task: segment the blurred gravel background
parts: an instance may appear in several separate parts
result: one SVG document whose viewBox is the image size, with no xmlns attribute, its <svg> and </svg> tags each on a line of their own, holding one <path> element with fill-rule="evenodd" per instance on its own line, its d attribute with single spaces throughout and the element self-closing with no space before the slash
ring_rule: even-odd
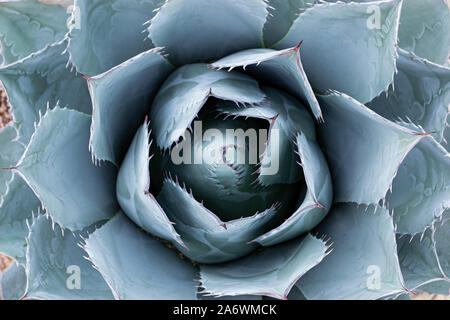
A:
<svg viewBox="0 0 450 320">
<path fill-rule="evenodd" d="M 12 116 L 10 112 L 10 108 L 7 102 L 7 96 L 0 83 L 0 129 L 6 125 L 6 124 L 12 120 Z"/>
<path fill-rule="evenodd" d="M 0 130 L 8 123 L 12 120 L 12 116 L 10 112 L 10 108 L 7 102 L 7 96 L 0 83 Z M 7 257 L 0 254 L 0 273 L 6 269 L 9 265 L 11 260 Z"/>
<path fill-rule="evenodd" d="M 0 272 L 4 271 L 5 270 L 6 270 L 10 263 L 11 262 L 9 258 L 5 256 L 0 254 Z"/>
</svg>

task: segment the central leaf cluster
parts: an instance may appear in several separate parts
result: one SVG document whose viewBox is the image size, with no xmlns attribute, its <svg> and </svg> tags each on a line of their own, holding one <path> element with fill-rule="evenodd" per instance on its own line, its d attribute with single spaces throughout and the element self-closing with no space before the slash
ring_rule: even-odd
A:
<svg viewBox="0 0 450 320">
<path fill-rule="evenodd" d="M 271 185 L 263 185 L 260 178 L 261 167 L 273 169 L 267 171 L 267 176 L 278 174 L 280 159 L 286 158 L 285 152 L 292 151 L 286 149 L 280 150 L 279 129 L 273 129 L 270 125 L 273 120 L 268 120 L 257 118 L 232 117 L 228 114 L 220 111 L 226 109 L 233 110 L 236 106 L 233 102 L 210 98 L 179 142 L 175 144 L 167 153 L 155 146 L 151 153 L 154 154 L 150 168 L 152 180 L 152 194 L 158 194 L 165 180 L 171 179 L 193 191 L 193 198 L 204 202 L 205 207 L 217 214 L 219 218 L 225 221 L 246 217 L 265 210 L 276 204 L 280 206 L 278 217 L 284 217 L 293 211 L 298 200 L 303 198 L 306 188 L 303 177 L 299 177 L 294 186 L 288 183 L 279 183 Z M 272 147 L 270 155 L 266 155 L 269 139 Z"/>
</svg>

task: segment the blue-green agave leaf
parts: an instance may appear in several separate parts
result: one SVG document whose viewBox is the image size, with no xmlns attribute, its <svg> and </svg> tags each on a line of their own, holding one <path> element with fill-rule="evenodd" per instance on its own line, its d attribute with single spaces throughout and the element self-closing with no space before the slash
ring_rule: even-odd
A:
<svg viewBox="0 0 450 320">
<path fill-rule="evenodd" d="M 101 273 L 113 292 L 115 299 L 149 299 L 153 300 L 168 299 L 196 300 L 197 291 L 194 280 L 197 271 L 190 263 L 181 259 L 176 252 L 166 247 L 159 241 L 140 230 L 121 213 L 119 213 L 101 228 L 92 234 L 86 241 L 85 249 L 90 259 Z"/>
<path fill-rule="evenodd" d="M 450 153 L 450 127 L 448 124 L 450 121 L 450 116 L 448 116 L 444 131 L 443 140 L 442 138 L 441 144 L 447 151 L 448 152 Z"/>
<path fill-rule="evenodd" d="M 165 179 L 162 189 L 157 199 L 169 217 L 175 224 L 175 228 L 180 234 L 187 247 L 183 247 L 177 244 L 178 249 L 185 255 L 196 262 L 203 263 L 216 263 L 233 260 L 244 256 L 256 249 L 257 244 L 247 243 L 268 230 L 274 217 L 277 212 L 277 204 L 264 211 L 248 217 L 225 222 L 221 221 L 221 219 L 195 199 L 193 195 L 185 187 L 181 187 L 178 183 L 170 179 Z"/>
<path fill-rule="evenodd" d="M 392 193 L 388 193 L 386 200 L 390 208 L 394 213 L 394 221 L 397 226 L 397 232 L 403 234 L 413 234 L 422 232 L 433 223 L 436 218 L 441 217 L 444 211 L 450 207 L 450 155 L 441 145 L 437 143 L 433 137 L 429 136 L 421 140 L 417 145 L 406 157 L 399 168 L 396 177 L 393 182 L 392 189 Z"/>
<path fill-rule="evenodd" d="M 118 207 L 114 193 L 116 170 L 112 165 L 106 164 L 102 167 L 96 167 L 91 160 L 91 156 L 88 149 L 90 120 L 90 116 L 74 110 L 57 108 L 47 111 L 40 121 L 23 156 L 16 167 L 17 171 L 32 189 L 41 201 L 43 206 L 55 222 L 66 228 L 73 230 L 81 230 L 94 223 L 108 218 L 117 211 Z"/>
<path fill-rule="evenodd" d="M 375 299 L 405 291 L 397 255 L 397 250 L 393 220 L 386 209 L 378 207 L 374 212 L 372 207 L 369 212 L 364 212 L 364 208 L 355 204 L 336 204 L 332 209 L 327 218 L 318 226 L 319 235 L 330 236 L 333 242 L 333 250 L 325 260 L 310 272 L 305 275 L 297 284 L 307 299 Z"/>
<path fill-rule="evenodd" d="M 450 14 L 449 3 L 445 1 L 425 0 L 405 0 L 403 6 L 399 31 L 399 46 L 404 49 L 413 52 L 419 56 L 439 64 L 443 65 L 448 61 L 450 50 Z"/>
<path fill-rule="evenodd" d="M 3 198 L 0 199 L 0 252 L 1 252 L 13 258 L 22 264 L 25 264 L 26 240 L 28 233 L 27 220 L 31 218 L 33 213 L 39 213 L 41 203 L 21 177 L 15 174 L 7 186 L 7 191 Z"/>
<path fill-rule="evenodd" d="M 392 295 L 380 298 L 377 300 L 412 300 L 411 295 L 410 293 L 406 292 L 400 292 L 402 293 L 397 293 Z"/>
<path fill-rule="evenodd" d="M 291 290 L 288 296 L 287 297 L 288 300 L 307 300 L 303 293 L 301 291 L 297 286 L 294 286 Z"/>
<path fill-rule="evenodd" d="M 435 244 L 434 237 L 432 229 L 426 229 L 422 235 L 405 235 L 398 239 L 398 254 L 401 267 L 406 286 L 410 289 L 418 288 L 423 284 L 432 281 L 442 280 L 443 278 L 436 253 L 434 248 Z"/>
<path fill-rule="evenodd" d="M 76 0 L 36 0 L 39 1 L 41 3 L 54 5 L 58 5 L 59 6 L 67 9 L 71 9 L 74 4 L 74 1 Z"/>
<path fill-rule="evenodd" d="M 46 5 L 34 0 L 28 0 L 26 1 L 4 1 L 0 3 L 0 54 L 3 59 L 3 64 L 10 64 L 44 48 L 47 45 L 62 40 L 68 31 L 67 22 L 69 14 L 64 8 L 54 5 Z"/>
<path fill-rule="evenodd" d="M 147 38 L 141 33 L 144 29 L 143 24 L 155 15 L 154 10 L 158 8 L 163 4 L 165 0 L 76 0 L 69 37 L 69 44 L 70 60 L 76 67 L 77 71 L 87 76 L 92 76 L 103 73 L 115 66 L 153 47 L 151 41 L 143 41 Z"/>
<path fill-rule="evenodd" d="M 150 186 L 150 178 L 149 157 L 150 149 L 149 134 L 147 124 L 144 124 L 139 128 L 124 160 L 118 175 L 116 190 L 117 198 L 120 205 L 129 218 L 146 231 L 156 236 L 166 240 L 176 242 L 183 246 L 184 245 L 174 228 L 173 224 L 168 218 L 166 214 L 149 190 Z"/>
<path fill-rule="evenodd" d="M 89 88 L 92 97 L 93 113 L 90 147 L 96 159 L 112 161 L 117 164 L 121 162 L 139 125 L 144 117 L 157 90 L 172 68 L 161 54 L 158 49 L 154 48 L 128 60 L 122 64 L 100 75 L 88 79 Z"/>
<path fill-rule="evenodd" d="M 345 93 L 364 103 L 370 101 L 388 88 L 393 79 L 395 68 L 397 36 L 402 0 L 392 0 L 390 1 L 377 1 L 369 3 L 324 3 L 318 4 L 302 13 L 294 22 L 288 33 L 275 47 L 281 49 L 294 46 L 303 40 L 302 51 L 302 62 L 311 84 L 315 90 L 324 91 L 328 89 L 334 89 Z M 367 11 L 375 6 L 380 11 L 380 22 L 379 27 L 370 25 L 371 14 Z"/>
<path fill-rule="evenodd" d="M 181 137 L 182 137 L 209 97 L 214 97 L 225 100 L 233 101 L 237 103 L 259 104 L 264 100 L 265 96 L 259 87 L 257 81 L 247 75 L 236 72 L 219 71 L 208 68 L 206 64 L 193 64 L 181 67 L 171 74 L 161 87 L 156 96 L 151 108 L 150 118 L 152 125 L 152 129 L 157 143 L 160 148 L 164 149 L 168 148 Z"/>
<path fill-rule="evenodd" d="M 297 286 L 293 286 L 287 297 L 287 300 L 307 300 L 306 298 Z M 278 300 L 275 298 L 271 297 L 263 296 L 263 300 Z"/>
<path fill-rule="evenodd" d="M 313 139 L 309 138 L 307 134 L 298 133 L 296 139 L 296 143 L 308 190 L 303 201 L 296 211 L 282 224 L 276 228 L 254 240 L 255 241 L 265 246 L 269 246 L 289 240 L 311 230 L 316 226 L 324 219 L 331 207 L 333 196 L 331 177 L 326 160 L 317 142 Z"/>
<path fill-rule="evenodd" d="M 287 300 L 307 300 L 306 298 L 297 286 L 293 286 L 287 297 Z M 263 296 L 262 300 L 277 300 L 276 298 L 265 296 Z"/>
<path fill-rule="evenodd" d="M 0 274 L 0 300 L 18 300 L 22 298 L 25 292 L 26 284 L 26 275 L 24 266 L 16 262 L 12 262 L 8 268 L 8 269 L 1 273 Z"/>
<path fill-rule="evenodd" d="M 14 116 L 14 122 L 19 131 L 19 138 L 23 143 L 27 144 L 34 130 L 34 123 L 38 122 L 40 112 L 44 112 L 48 106 L 55 106 L 58 102 L 61 106 L 78 110 L 85 113 L 91 113 L 91 104 L 87 85 L 85 80 L 80 76 L 76 75 L 66 68 L 68 60 L 68 55 L 63 53 L 66 46 L 64 41 L 48 46 L 24 59 L 10 65 L 0 67 L 0 80 L 3 84 L 8 95 Z"/>
<path fill-rule="evenodd" d="M 211 64 L 211 66 L 217 69 L 227 68 L 232 69 L 236 67 L 241 67 L 260 81 L 279 88 L 287 92 L 308 103 L 316 119 L 322 120 L 322 112 L 306 75 L 303 69 L 300 56 L 300 45 L 293 48 L 278 51 L 269 49 L 252 49 L 242 51 L 221 59 Z"/>
<path fill-rule="evenodd" d="M 187 0 L 170 0 L 165 3 L 151 21 L 148 29 L 150 38 L 156 46 L 166 47 L 171 62 L 177 66 L 198 62 L 205 62 L 220 58 L 234 52 L 246 49 L 262 47 L 262 34 L 267 14 L 267 5 L 264 0 L 228 1 L 204 0 L 191 1 Z"/>
<path fill-rule="evenodd" d="M 321 262 L 327 254 L 327 247 L 326 243 L 308 234 L 304 237 L 272 247 L 263 250 L 241 259 L 223 264 L 215 265 L 201 265 L 200 270 L 201 282 L 205 293 L 215 296 L 256 295 L 263 295 L 281 299 L 286 299 L 296 281 L 311 269 Z"/>
<path fill-rule="evenodd" d="M 449 240 L 450 224 L 450 218 L 448 211 L 441 219 L 436 219 L 431 228 L 425 230 L 423 234 L 414 236 L 410 235 L 402 236 L 398 241 L 399 246 L 398 251 L 402 270 L 406 284 L 410 290 L 418 290 L 441 294 L 449 295 L 450 283 L 448 276 L 450 273 L 450 257 L 449 252 L 450 244 Z"/>
<path fill-rule="evenodd" d="M 448 61 L 450 46 L 450 35 L 448 31 L 450 28 L 450 11 L 448 2 L 437 0 L 405 0 L 403 3 L 398 34 L 398 45 L 404 49 L 412 52 L 421 57 L 439 64 L 443 65 Z M 374 0 L 339 0 L 346 2 L 371 2 Z M 329 2 L 337 2 L 338 0 L 326 0 Z M 373 6 L 370 12 L 374 14 Z"/>
<path fill-rule="evenodd" d="M 199 293 L 197 296 L 198 300 L 219 300 L 223 301 L 230 300 L 265 300 L 263 296 L 253 295 L 247 295 L 233 296 L 229 296 L 215 297 L 202 294 Z"/>
<path fill-rule="evenodd" d="M 434 136 L 436 140 L 441 141 L 443 136 L 450 103 L 450 69 L 446 67 L 440 66 L 418 57 L 399 48 L 399 58 L 397 62 L 398 72 L 394 78 L 394 82 L 392 87 L 386 94 L 382 94 L 369 103 L 368 107 L 389 120 L 394 121 L 412 122 L 417 126 L 422 126 L 426 132 L 435 132 Z"/>
<path fill-rule="evenodd" d="M 2 152 L 0 154 L 0 197 L 5 194 L 7 189 L 7 185 L 11 180 L 13 175 L 11 170 L 6 170 L 6 168 L 10 168 L 14 166 L 20 158 L 25 148 L 23 144 L 18 141 L 19 140 L 17 129 L 11 125 L 7 125 L 7 126 L 0 130 L 0 147 Z"/>
<path fill-rule="evenodd" d="M 319 101 L 324 112 L 325 123 L 319 126 L 318 132 L 323 142 L 331 173 L 335 194 L 335 201 L 342 202 L 355 202 L 361 204 L 377 204 L 380 200 L 385 198 L 387 192 L 390 187 L 400 165 L 411 149 L 424 137 L 424 133 L 414 131 L 392 122 L 380 116 L 354 99 L 342 93 L 334 92 L 326 96 L 320 96 Z"/>
<path fill-rule="evenodd" d="M 442 272 L 447 280 L 449 280 L 450 270 L 450 236 L 449 238 L 450 230 L 450 210 L 447 210 L 443 215 L 442 219 L 437 221 L 434 227 L 434 237 L 436 244 L 436 254 L 438 257 Z"/>
<path fill-rule="evenodd" d="M 264 45 L 269 48 L 272 46 L 285 36 L 300 13 L 305 9 L 310 7 L 317 1 L 313 0 L 268 0 L 269 8 L 269 14 L 263 30 L 264 38 Z"/>
<path fill-rule="evenodd" d="M 113 298 L 110 290 L 98 271 L 96 271 L 91 263 L 85 259 L 83 249 L 78 245 L 82 238 L 87 236 L 87 231 L 73 233 L 69 230 L 62 229 L 57 225 L 55 226 L 49 218 L 42 215 L 33 219 L 28 238 L 26 274 L 28 278 L 25 296 L 26 299 L 60 299 L 64 300 L 95 299 L 99 299 L 104 300 Z"/>
</svg>

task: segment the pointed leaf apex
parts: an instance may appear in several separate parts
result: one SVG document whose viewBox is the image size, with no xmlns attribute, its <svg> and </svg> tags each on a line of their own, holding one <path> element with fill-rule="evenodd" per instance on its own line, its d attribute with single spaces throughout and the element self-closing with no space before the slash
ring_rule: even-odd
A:
<svg viewBox="0 0 450 320">
<path fill-rule="evenodd" d="M 437 132 L 413 132 L 414 135 L 422 136 L 423 137 L 432 135 L 436 133 Z"/>
<path fill-rule="evenodd" d="M 293 48 L 293 51 L 299 51 L 303 43 L 303 40 L 301 40 L 297 46 Z"/>
</svg>

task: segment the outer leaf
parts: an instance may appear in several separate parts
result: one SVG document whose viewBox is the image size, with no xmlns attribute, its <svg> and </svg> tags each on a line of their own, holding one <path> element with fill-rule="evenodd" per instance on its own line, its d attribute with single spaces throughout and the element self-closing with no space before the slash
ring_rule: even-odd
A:
<svg viewBox="0 0 450 320">
<path fill-rule="evenodd" d="M 412 300 L 410 293 L 404 292 L 400 293 L 399 293 L 391 295 L 392 296 L 383 297 L 377 300 Z"/>
<path fill-rule="evenodd" d="M 442 141 L 441 144 L 447 151 L 448 152 L 450 153 L 450 126 L 446 124 L 446 126 L 444 130 L 444 136 Z M 447 118 L 447 121 L 450 121 L 449 115 Z"/>
<path fill-rule="evenodd" d="M 364 213 L 363 209 L 353 204 L 336 204 L 326 220 L 319 225 L 318 232 L 331 237 L 334 241 L 333 250 L 324 262 L 300 279 L 297 285 L 308 299 L 375 299 L 404 291 L 402 277 L 397 257 L 394 226 L 392 218 L 384 208 L 379 208 L 372 212 Z"/>
<path fill-rule="evenodd" d="M 157 90 L 172 68 L 160 53 L 158 49 L 151 49 L 98 76 L 88 79 L 93 107 L 93 119 L 90 145 L 94 155 L 97 159 L 106 160 L 119 164 L 122 160 L 132 139 L 132 136 L 142 121 Z"/>
<path fill-rule="evenodd" d="M 220 69 L 227 68 L 243 67 L 245 71 L 248 65 L 253 65 L 247 70 L 251 75 L 255 76 L 258 80 L 279 88 L 290 93 L 303 101 L 307 101 L 316 119 L 322 120 L 322 112 L 303 68 L 300 57 L 300 45 L 294 48 L 277 51 L 269 49 L 253 49 L 242 51 L 221 59 L 211 64 L 212 67 Z"/>
<path fill-rule="evenodd" d="M 293 286 L 287 297 L 287 300 L 308 300 L 304 296 L 303 294 L 298 287 L 294 286 Z M 271 297 L 263 296 L 263 300 L 278 300 L 275 298 Z"/>
<path fill-rule="evenodd" d="M 122 208 L 130 219 L 146 231 L 154 235 L 167 240 L 177 242 L 184 245 L 174 228 L 171 221 L 167 218 L 166 214 L 154 197 L 149 191 L 150 185 L 149 150 L 150 146 L 148 128 L 146 123 L 139 128 L 119 171 L 116 188 L 117 198 Z"/>
<path fill-rule="evenodd" d="M 302 51 L 302 61 L 311 84 L 316 90 L 323 91 L 330 89 L 338 90 L 350 95 L 363 102 L 368 102 L 387 89 L 393 78 L 395 69 L 396 45 L 399 18 L 402 0 L 392 0 L 390 1 L 379 1 L 368 3 L 326 3 L 318 4 L 307 10 L 297 18 L 286 36 L 275 47 L 281 49 L 297 45 L 299 41 L 303 40 Z M 369 28 L 371 16 L 368 12 L 370 6 L 376 6 L 380 12 L 380 29 Z"/>
<path fill-rule="evenodd" d="M 33 213 L 39 212 L 40 202 L 24 181 L 16 174 L 15 174 L 7 187 L 7 192 L 0 202 L 0 251 L 15 259 L 21 264 L 25 264 L 26 238 L 28 234 L 27 220 L 31 218 Z"/>
<path fill-rule="evenodd" d="M 287 298 L 289 299 L 287 300 L 307 300 L 303 293 L 300 290 L 297 286 L 294 286 L 291 290 Z"/>
<path fill-rule="evenodd" d="M 290 292 L 287 297 L 287 300 L 308 300 L 304 296 L 303 294 L 298 287 L 294 286 L 293 286 Z M 277 300 L 277 299 L 270 297 L 263 296 L 263 300 Z"/>
<path fill-rule="evenodd" d="M 100 229 L 93 233 L 86 241 L 85 250 L 112 290 L 116 299 L 196 299 L 196 288 L 193 280 L 196 271 L 192 265 L 185 261 L 181 260 L 179 256 L 159 242 L 135 227 L 123 214 L 119 213 Z"/>
<path fill-rule="evenodd" d="M 449 236 L 450 226 L 450 218 L 447 211 L 443 219 L 435 221 L 431 228 L 426 230 L 421 236 L 408 236 L 402 237 L 399 241 L 399 253 L 400 261 L 405 280 L 408 287 L 434 293 L 443 294 L 449 294 L 450 282 L 448 276 L 450 273 Z"/>
<path fill-rule="evenodd" d="M 17 263 L 12 262 L 8 269 L 1 273 L 0 274 L 0 300 L 19 300 L 23 296 L 25 292 L 26 282 L 26 277 L 25 268 L 21 265 Z"/>
<path fill-rule="evenodd" d="M 62 40 L 67 31 L 67 20 L 69 16 L 65 9 L 58 6 L 43 4 L 33 0 L 26 1 L 3 1 L 0 5 L 0 54 L 3 59 L 3 64 L 9 64 L 24 58 L 32 53 L 42 49 L 47 45 Z"/>
<path fill-rule="evenodd" d="M 446 208 L 450 208 L 450 154 L 431 137 L 426 137 L 409 153 L 399 168 L 398 173 L 393 182 L 392 193 L 388 195 L 386 199 L 390 209 L 394 210 L 394 220 L 397 226 L 397 232 L 412 234 L 423 232 L 425 228 L 429 227 L 437 217 L 441 217 Z"/>
<path fill-rule="evenodd" d="M 74 110 L 56 108 L 47 112 L 40 122 L 25 152 L 17 166 L 17 170 L 41 201 L 44 207 L 54 220 L 63 227 L 73 230 L 80 230 L 98 221 L 109 218 L 118 208 L 114 194 L 115 180 L 115 169 L 109 165 L 102 168 L 94 166 L 91 161 L 88 148 L 90 116 L 78 112 Z"/>
<path fill-rule="evenodd" d="M 264 41 L 265 47 L 270 47 L 276 43 L 285 36 L 300 13 L 314 4 L 316 0 L 268 0 L 269 8 L 269 13 L 264 29 Z"/>
<path fill-rule="evenodd" d="M 150 50 L 153 46 L 150 41 L 144 42 L 145 37 L 142 33 L 144 23 L 154 16 L 154 10 L 158 8 L 163 4 L 163 0 L 76 0 L 70 35 L 69 48 L 71 62 L 76 66 L 77 71 L 88 76 L 93 76 L 102 73 L 144 51 Z"/>
<path fill-rule="evenodd" d="M 395 77 L 393 87 L 388 91 L 387 95 L 382 94 L 371 102 L 368 106 L 377 113 L 390 120 L 395 121 L 409 121 L 424 128 L 428 132 L 435 132 L 435 136 L 438 141 L 442 140 L 445 125 L 450 103 L 450 69 L 435 64 L 400 49 L 399 51 L 400 55 L 397 63 L 399 71 Z"/>
<path fill-rule="evenodd" d="M 450 34 L 448 31 L 450 28 L 450 13 L 449 4 L 444 1 L 424 0 L 408 0 L 404 2 L 400 23 L 399 36 L 399 44 L 402 48 L 413 52 L 419 56 L 429 60 L 443 65 L 448 61 L 450 46 Z"/>
<path fill-rule="evenodd" d="M 86 81 L 81 76 L 77 76 L 66 69 L 66 64 L 69 56 L 62 54 L 66 45 L 64 41 L 49 46 L 40 51 L 33 54 L 26 58 L 8 66 L 0 67 L 0 78 L 8 94 L 9 99 L 14 115 L 15 126 L 19 129 L 20 141 L 27 144 L 34 130 L 33 124 L 39 121 L 39 113 L 44 112 L 49 105 L 54 106 L 58 102 L 63 106 L 82 111 L 80 112 L 90 113 L 91 105 Z"/>
<path fill-rule="evenodd" d="M 398 252 L 403 276 L 407 287 L 411 289 L 416 288 L 429 281 L 437 281 L 443 278 L 440 268 L 439 263 L 434 250 L 434 238 L 432 229 L 427 229 L 422 235 L 412 236 L 406 235 L 398 240 Z"/>
<path fill-rule="evenodd" d="M 448 31 L 450 27 L 450 11 L 448 2 L 436 0 L 405 0 L 403 3 L 398 34 L 400 47 L 406 50 L 413 52 L 419 56 L 439 64 L 444 65 L 449 57 L 450 37 Z M 327 2 L 373 2 L 373 0 L 327 0 Z M 370 13 L 374 13 L 373 7 Z"/>
<path fill-rule="evenodd" d="M 247 300 L 245 301 L 254 300 L 265 300 L 263 296 L 251 295 L 231 296 L 214 297 L 205 295 L 203 295 L 199 293 L 197 297 L 199 301 L 200 300 L 220 300 L 224 301 L 229 300 Z"/>
<path fill-rule="evenodd" d="M 9 170 L 4 170 L 4 168 L 10 168 L 14 166 L 20 158 L 25 148 L 18 140 L 18 134 L 16 129 L 11 125 L 9 125 L 0 130 L 0 146 L 1 150 L 0 159 L 0 197 L 5 194 L 7 188 L 7 184 L 11 181 L 12 177 L 12 172 Z"/>
<path fill-rule="evenodd" d="M 98 272 L 93 268 L 92 264 L 83 257 L 84 252 L 78 245 L 82 236 L 86 236 L 86 231 L 74 234 L 67 230 L 60 229 L 59 226 L 54 227 L 50 220 L 41 215 L 34 220 L 30 228 L 30 232 L 28 240 L 27 257 L 27 264 L 26 271 L 28 279 L 25 298 L 32 299 L 61 299 L 66 300 L 77 299 L 112 299 L 113 297 L 108 287 Z"/>
<path fill-rule="evenodd" d="M 355 202 L 361 204 L 377 204 L 379 200 L 384 198 L 390 187 L 400 165 L 408 153 L 420 140 L 425 134 L 411 130 L 396 124 L 378 115 L 357 101 L 347 95 L 335 92 L 329 95 L 320 97 L 319 101 L 324 111 L 325 122 L 319 129 L 319 134 L 322 139 L 333 179 L 332 179 L 335 192 L 335 201 L 342 202 Z"/>
<path fill-rule="evenodd" d="M 206 64 L 194 64 L 183 66 L 172 73 L 159 90 L 151 109 L 150 117 L 152 124 L 152 129 L 157 143 L 160 148 L 168 148 L 182 136 L 210 96 L 239 103 L 247 103 L 252 104 L 261 103 L 265 97 L 264 93 L 260 90 L 257 82 L 250 77 L 237 72 L 229 73 L 225 71 L 218 71 L 209 69 Z"/>
<path fill-rule="evenodd" d="M 177 66 L 192 63 L 210 61 L 241 50 L 262 47 L 262 32 L 267 14 L 267 4 L 262 0 L 249 0 L 245 1 L 233 0 L 229 1 L 199 0 L 194 1 L 184 0 L 172 0 L 166 2 L 151 21 L 149 28 L 149 36 L 155 45 L 165 47 L 170 55 L 169 60 Z"/>
<path fill-rule="evenodd" d="M 312 268 L 319 264 L 326 255 L 327 247 L 324 242 L 308 234 L 306 237 L 293 240 L 277 246 L 272 247 L 235 261 L 217 265 L 202 265 L 200 274 L 202 285 L 205 289 L 204 292 L 216 296 L 230 296 L 250 294 L 251 295 L 264 295 L 280 299 L 287 299 L 287 296 L 296 281 Z"/>
<path fill-rule="evenodd" d="M 434 234 L 434 238 L 436 243 L 436 255 L 438 256 L 440 265 L 442 270 L 441 272 L 444 274 L 447 281 L 449 280 L 450 268 L 450 240 L 449 236 L 450 232 L 450 211 L 448 210 L 443 214 L 443 219 L 435 224 Z"/>
<path fill-rule="evenodd" d="M 265 246 L 268 246 L 286 241 L 311 230 L 316 226 L 324 219 L 331 207 L 333 197 L 333 193 L 330 172 L 326 161 L 315 139 L 309 138 L 307 134 L 297 133 L 297 140 L 298 151 L 303 169 L 308 190 L 306 195 L 298 209 L 282 224 L 269 232 L 254 240 Z"/>
<path fill-rule="evenodd" d="M 74 4 L 74 0 L 36 0 L 40 2 L 40 3 L 56 5 L 60 6 L 64 8 L 68 8 L 72 6 Z"/>
<path fill-rule="evenodd" d="M 179 232 L 183 240 L 186 244 L 186 248 L 177 244 L 178 249 L 185 255 L 196 262 L 203 263 L 216 263 L 233 260 L 244 256 L 256 249 L 257 245 L 247 243 L 251 240 L 268 230 L 274 217 L 277 212 L 277 206 L 273 206 L 265 211 L 248 217 L 226 222 L 221 221 L 220 218 L 210 211 L 199 202 L 185 189 L 170 179 L 165 179 L 162 189 L 157 199 L 167 213 L 170 219 L 174 221 L 175 225 L 175 229 Z"/>
</svg>

